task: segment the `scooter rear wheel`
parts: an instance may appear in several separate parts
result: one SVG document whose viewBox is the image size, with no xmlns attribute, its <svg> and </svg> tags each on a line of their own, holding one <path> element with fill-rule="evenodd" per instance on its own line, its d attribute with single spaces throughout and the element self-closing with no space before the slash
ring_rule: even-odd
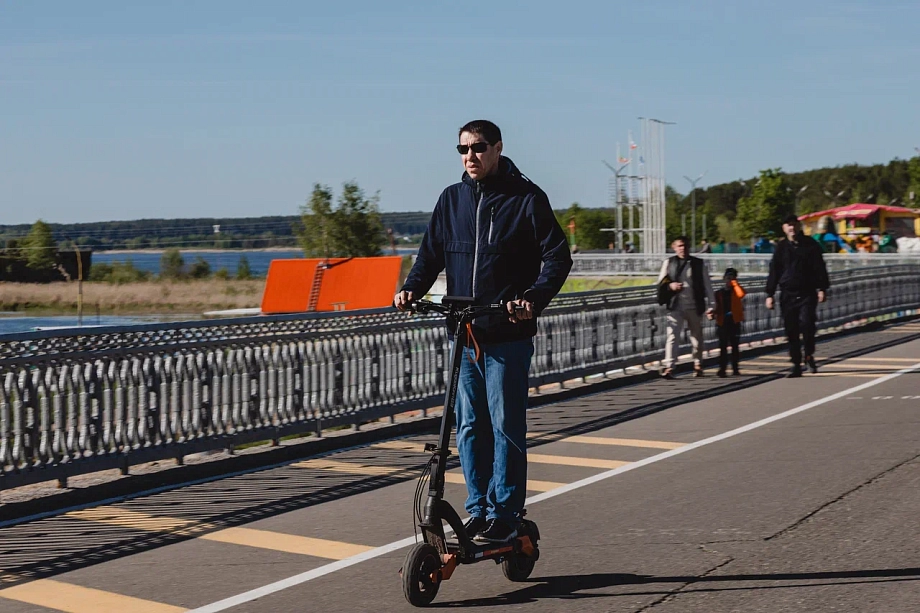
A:
<svg viewBox="0 0 920 613">
<path fill-rule="evenodd" d="M 411 548 L 407 554 L 402 571 L 402 582 L 404 595 L 409 603 L 418 607 L 428 606 L 438 594 L 440 583 L 432 580 L 431 575 L 439 570 L 442 565 L 439 551 L 433 546 L 426 543 L 418 543 Z"/>
<path fill-rule="evenodd" d="M 507 579 L 513 582 L 521 582 L 528 579 L 534 568 L 537 558 L 520 554 L 514 554 L 504 559 L 501 564 L 503 573 Z"/>
<path fill-rule="evenodd" d="M 534 522 L 527 520 L 522 520 L 521 532 L 530 537 L 531 542 L 534 547 L 533 555 L 529 556 L 522 553 L 517 553 L 503 559 L 501 565 L 504 576 L 509 580 L 513 582 L 522 582 L 529 578 L 539 557 L 538 541 L 540 537 L 538 528 Z"/>
</svg>

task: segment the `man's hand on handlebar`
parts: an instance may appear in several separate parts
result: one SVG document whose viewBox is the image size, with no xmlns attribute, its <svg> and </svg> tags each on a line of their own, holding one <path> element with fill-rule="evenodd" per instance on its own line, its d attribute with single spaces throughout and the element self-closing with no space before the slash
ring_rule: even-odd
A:
<svg viewBox="0 0 920 613">
<path fill-rule="evenodd" d="M 393 303 L 395 307 L 401 311 L 405 311 L 409 310 L 410 304 L 414 298 L 412 291 L 401 291 L 395 295 Z"/>
<path fill-rule="evenodd" d="M 509 301 L 506 305 L 509 315 L 509 321 L 513 323 L 517 323 L 521 321 L 533 319 L 534 315 L 533 304 L 527 300 L 521 299 Z"/>
</svg>

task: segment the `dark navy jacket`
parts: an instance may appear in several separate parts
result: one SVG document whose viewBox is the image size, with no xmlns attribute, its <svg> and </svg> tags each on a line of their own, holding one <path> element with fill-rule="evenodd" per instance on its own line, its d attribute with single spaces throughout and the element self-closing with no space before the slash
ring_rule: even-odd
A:
<svg viewBox="0 0 920 613">
<path fill-rule="evenodd" d="M 565 235 L 555 217 L 545 193 L 518 170 L 510 159 L 501 157 L 498 172 L 479 182 L 464 174 L 460 183 L 449 186 L 441 194 L 420 247 L 417 259 L 402 289 L 420 297 L 428 292 L 442 270 L 447 272 L 447 295 L 473 297 L 477 304 L 489 304 L 523 298 L 533 303 L 537 316 L 561 288 L 572 266 L 572 261 Z M 481 342 L 502 342 L 530 338 L 536 334 L 536 319 L 515 323 L 509 322 L 507 316 L 479 317 L 474 324 L 477 339 Z"/>
<path fill-rule="evenodd" d="M 818 290 L 828 290 L 830 283 L 821 246 L 811 237 L 800 233 L 795 244 L 785 238 L 779 241 L 770 263 L 769 274 L 766 285 L 766 295 L 773 298 L 778 286 L 784 294 L 801 296 L 813 294 Z"/>
</svg>

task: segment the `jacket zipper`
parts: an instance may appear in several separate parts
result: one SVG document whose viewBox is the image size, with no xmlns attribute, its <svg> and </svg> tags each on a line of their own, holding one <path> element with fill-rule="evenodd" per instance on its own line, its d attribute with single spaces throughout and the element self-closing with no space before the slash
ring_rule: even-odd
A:
<svg viewBox="0 0 920 613">
<path fill-rule="evenodd" d="M 488 238 L 488 244 L 491 245 L 492 243 L 494 219 L 494 212 L 495 208 L 494 203 L 490 208 L 490 222 Z"/>
<path fill-rule="evenodd" d="M 476 281 L 478 262 L 480 236 L 480 211 L 484 196 L 484 195 L 480 190 L 479 199 L 476 206 L 475 240 L 474 245 L 474 256 L 472 282 L 472 293 L 471 297 L 475 298 L 476 294 Z"/>
</svg>

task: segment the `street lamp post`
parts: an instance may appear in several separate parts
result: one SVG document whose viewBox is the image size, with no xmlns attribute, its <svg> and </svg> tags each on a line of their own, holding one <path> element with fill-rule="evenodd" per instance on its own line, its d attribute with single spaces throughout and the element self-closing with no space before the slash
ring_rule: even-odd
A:
<svg viewBox="0 0 920 613">
<path fill-rule="evenodd" d="M 831 202 L 832 206 L 837 206 L 837 199 L 842 197 L 846 191 L 845 189 L 839 191 L 836 195 L 832 195 L 828 190 L 824 190 L 824 194 L 828 197 L 831 198 Z"/>
<path fill-rule="evenodd" d="M 805 185 L 796 192 L 795 199 L 795 210 L 796 214 L 799 214 L 799 202 L 803 193 L 808 189 L 809 185 Z"/>
<path fill-rule="evenodd" d="M 691 179 L 685 175 L 684 177 L 691 185 L 691 217 L 692 215 L 691 224 L 691 250 L 696 248 L 696 216 L 695 207 L 696 209 L 695 194 L 696 186 L 697 182 L 701 180 L 707 171 L 705 171 L 695 179 Z"/>
</svg>

